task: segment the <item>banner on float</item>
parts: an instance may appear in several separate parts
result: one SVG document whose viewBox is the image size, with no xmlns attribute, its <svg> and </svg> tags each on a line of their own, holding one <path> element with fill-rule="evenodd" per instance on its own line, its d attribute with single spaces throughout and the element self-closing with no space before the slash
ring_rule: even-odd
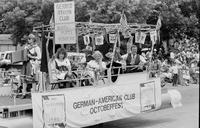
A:
<svg viewBox="0 0 200 128">
<path fill-rule="evenodd" d="M 74 1 L 69 1 L 71 2 L 67 2 L 55 3 L 54 6 L 55 26 L 55 44 L 75 44 L 76 42 L 76 33 L 75 20 L 75 16 Z"/>
<path fill-rule="evenodd" d="M 74 1 L 69 1 L 71 2 L 64 2 L 54 3 L 54 10 L 55 22 L 56 24 L 71 23 L 75 22 L 75 14 Z"/>
<path fill-rule="evenodd" d="M 150 111 L 158 109 L 161 104 L 161 96 L 160 81 L 158 78 L 154 83 L 153 80 L 143 83 L 138 83 L 138 80 L 129 80 L 132 82 L 124 82 L 123 80 L 124 85 L 121 85 L 123 78 L 133 78 L 134 73 L 133 75 L 125 75 L 119 78 L 118 84 L 113 86 L 101 86 L 67 89 L 56 91 L 41 93 L 32 93 L 33 115 L 33 120 L 34 128 L 37 128 L 46 125 L 56 124 L 60 126 L 62 123 L 68 127 L 84 127 L 106 122 L 122 119 L 134 116 L 142 112 Z M 137 74 L 139 80 L 144 80 L 143 75 Z M 44 98 L 52 99 L 49 101 L 44 103 Z M 55 109 L 61 109 L 54 112 L 52 111 Z M 54 114 L 56 112 L 63 114 L 58 114 Z M 132 83 L 136 81 L 136 83 Z M 65 115 L 64 117 L 63 112 Z"/>
<path fill-rule="evenodd" d="M 156 101 L 155 101 L 156 99 L 155 94 L 156 96 L 155 91 L 155 82 L 153 81 L 149 82 L 140 84 L 141 94 L 141 111 L 144 111 L 142 112 L 155 109 L 156 105 Z"/>
<path fill-rule="evenodd" d="M 55 44 L 75 44 L 76 42 L 76 30 L 75 23 L 70 23 L 66 24 L 59 24 L 55 25 Z"/>
<path fill-rule="evenodd" d="M 66 122 L 66 114 L 65 114 L 66 112 L 65 107 L 66 103 L 65 102 L 65 98 L 63 94 L 59 94 L 57 95 L 48 95 L 42 96 L 43 113 L 44 124 L 44 128 L 49 127 L 55 124 L 63 124 L 61 123 Z"/>
</svg>

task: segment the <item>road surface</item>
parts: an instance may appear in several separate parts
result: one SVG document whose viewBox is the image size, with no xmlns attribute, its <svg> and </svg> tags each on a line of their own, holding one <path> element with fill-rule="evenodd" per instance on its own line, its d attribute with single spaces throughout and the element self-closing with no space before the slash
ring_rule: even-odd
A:
<svg viewBox="0 0 200 128">
<path fill-rule="evenodd" d="M 191 85 L 189 86 L 183 86 L 173 87 L 178 90 L 179 90 L 182 95 L 182 102 L 183 106 L 182 107 L 173 109 L 174 108 L 165 109 L 157 111 L 150 113 L 145 113 L 134 117 L 116 121 L 102 124 L 104 125 L 98 126 L 98 127 L 102 128 L 198 128 L 199 124 L 198 119 L 199 121 L 199 85 Z M 21 126 L 18 128 L 32 128 L 31 124 L 32 119 L 24 118 L 26 119 L 20 119 L 16 122 L 18 123 L 23 122 L 22 124 L 24 124 L 23 127 Z M 15 122 L 11 121 L 8 120 L 4 121 L 0 119 L 0 128 L 4 128 L 5 127 L 1 127 L 1 121 L 4 122 L 14 125 Z M 169 85 L 168 87 L 164 87 L 164 89 L 172 89 L 174 88 Z M 97 127 L 95 126 L 94 126 L 90 128 Z"/>
<path fill-rule="evenodd" d="M 173 108 L 160 110 L 152 113 L 146 113 L 135 117 L 112 122 L 106 123 L 101 127 L 104 128 L 199 128 L 199 85 L 191 85 L 189 86 L 183 86 L 173 87 L 178 90 L 179 90 L 182 95 L 182 102 L 183 106 L 179 108 L 171 109 Z M 168 87 L 163 87 L 165 88 L 172 89 L 174 88 L 170 86 Z"/>
</svg>

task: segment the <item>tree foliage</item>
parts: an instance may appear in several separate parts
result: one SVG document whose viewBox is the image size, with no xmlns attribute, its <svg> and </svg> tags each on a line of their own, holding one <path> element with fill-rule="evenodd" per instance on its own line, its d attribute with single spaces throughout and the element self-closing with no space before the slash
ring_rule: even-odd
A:
<svg viewBox="0 0 200 128">
<path fill-rule="evenodd" d="M 198 0 L 194 1 L 194 0 L 189 1 L 179 0 L 75 0 L 75 15 L 76 21 L 81 22 L 88 22 L 90 19 L 92 22 L 105 23 L 119 23 L 120 15 L 123 10 L 127 17 L 127 21 L 130 23 L 145 23 L 156 24 L 159 14 L 162 20 L 162 24 L 161 33 L 166 33 L 163 35 L 168 35 L 163 39 L 168 39 L 172 37 L 176 37 L 180 38 L 182 35 L 186 34 L 186 35 L 198 38 L 199 33 L 198 28 L 198 18 L 199 18 L 197 10 L 199 10 L 197 4 Z M 16 43 L 21 43 L 23 36 L 31 31 L 33 27 L 44 24 L 48 24 L 51 17 L 53 13 L 53 2 L 71 1 L 69 0 L 0 0 L 0 22 L 3 18 L 3 23 L 0 28 L 2 33 L 12 33 L 12 36 Z"/>
</svg>

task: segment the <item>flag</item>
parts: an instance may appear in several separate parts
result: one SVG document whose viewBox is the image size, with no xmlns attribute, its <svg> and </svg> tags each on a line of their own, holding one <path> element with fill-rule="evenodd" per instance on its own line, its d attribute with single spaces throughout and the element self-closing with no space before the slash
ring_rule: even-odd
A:
<svg viewBox="0 0 200 128">
<path fill-rule="evenodd" d="M 127 35 L 127 29 L 129 29 L 129 27 L 127 21 L 126 15 L 124 14 L 124 10 L 123 13 L 121 15 L 120 22 L 122 33 L 123 35 Z"/>
<path fill-rule="evenodd" d="M 46 40 L 45 35 L 45 34 L 46 33 L 42 32 L 42 51 L 41 60 L 41 64 L 40 71 L 42 72 L 46 72 L 47 74 L 48 70 L 48 66 L 46 65 L 48 65 L 47 58 L 46 45 L 47 38 Z"/>
<path fill-rule="evenodd" d="M 49 22 L 50 28 L 54 28 L 54 15 L 52 15 L 50 21 Z"/>
<path fill-rule="evenodd" d="M 47 74 L 48 70 L 48 66 L 47 66 L 48 64 L 47 59 L 47 55 L 46 44 L 48 39 L 46 39 L 45 35 L 46 37 L 46 35 L 44 31 L 42 33 L 42 37 L 41 35 L 42 39 L 42 53 L 41 57 L 42 55 L 41 60 L 41 64 L 40 71 L 42 72 L 46 72 Z M 53 45 L 53 41 L 51 40 L 49 40 L 49 43 L 48 50 L 49 55 L 50 59 L 53 54 L 53 50 L 52 49 Z M 49 23 L 50 27 L 53 28 L 55 27 L 53 27 L 54 25 L 54 16 L 52 15 L 50 20 Z"/>
<path fill-rule="evenodd" d="M 161 27 L 161 19 L 159 15 L 156 26 L 156 29 L 160 29 Z"/>
</svg>

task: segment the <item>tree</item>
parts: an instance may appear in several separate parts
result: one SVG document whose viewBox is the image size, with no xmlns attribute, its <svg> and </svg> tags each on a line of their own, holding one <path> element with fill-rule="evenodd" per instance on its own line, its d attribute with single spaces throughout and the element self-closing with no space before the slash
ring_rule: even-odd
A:
<svg viewBox="0 0 200 128">
<path fill-rule="evenodd" d="M 5 3 L 5 6 L 1 12 L 2 13 L 4 13 L 0 15 L 3 17 L 6 28 L 4 31 L 4 33 L 12 33 L 12 38 L 15 42 L 16 45 L 23 42 L 23 40 L 22 40 L 24 36 L 25 35 L 29 34 L 32 30 L 33 26 L 35 26 L 39 24 L 41 24 L 41 6 L 38 2 L 42 3 L 38 0 L 37 1 L 25 0 L 13 0 Z"/>
<path fill-rule="evenodd" d="M 145 23 L 156 24 L 158 16 L 159 14 L 162 18 L 162 24 L 161 33 L 166 33 L 163 35 L 170 35 L 163 38 L 164 39 L 168 39 L 172 37 L 180 38 L 182 34 L 186 34 L 198 38 L 199 31 L 198 30 L 199 9 L 197 9 L 200 1 L 196 0 L 196 6 L 194 0 L 189 1 L 179 0 L 75 0 L 75 20 L 78 22 L 88 22 L 91 18 L 92 22 L 105 23 L 119 23 L 120 18 L 120 14 L 124 11 L 127 17 L 127 21 L 130 23 Z M 3 19 L 4 20 L 2 25 L 3 27 L 0 26 L 0 31 L 3 31 L 3 33 L 12 33 L 12 36 L 16 43 L 21 43 L 23 36 L 31 31 L 34 26 L 45 24 L 49 24 L 49 22 L 54 10 L 53 6 L 54 2 L 72 1 L 70 0 L 9 0 L 0 0 L 0 20 Z"/>
</svg>

